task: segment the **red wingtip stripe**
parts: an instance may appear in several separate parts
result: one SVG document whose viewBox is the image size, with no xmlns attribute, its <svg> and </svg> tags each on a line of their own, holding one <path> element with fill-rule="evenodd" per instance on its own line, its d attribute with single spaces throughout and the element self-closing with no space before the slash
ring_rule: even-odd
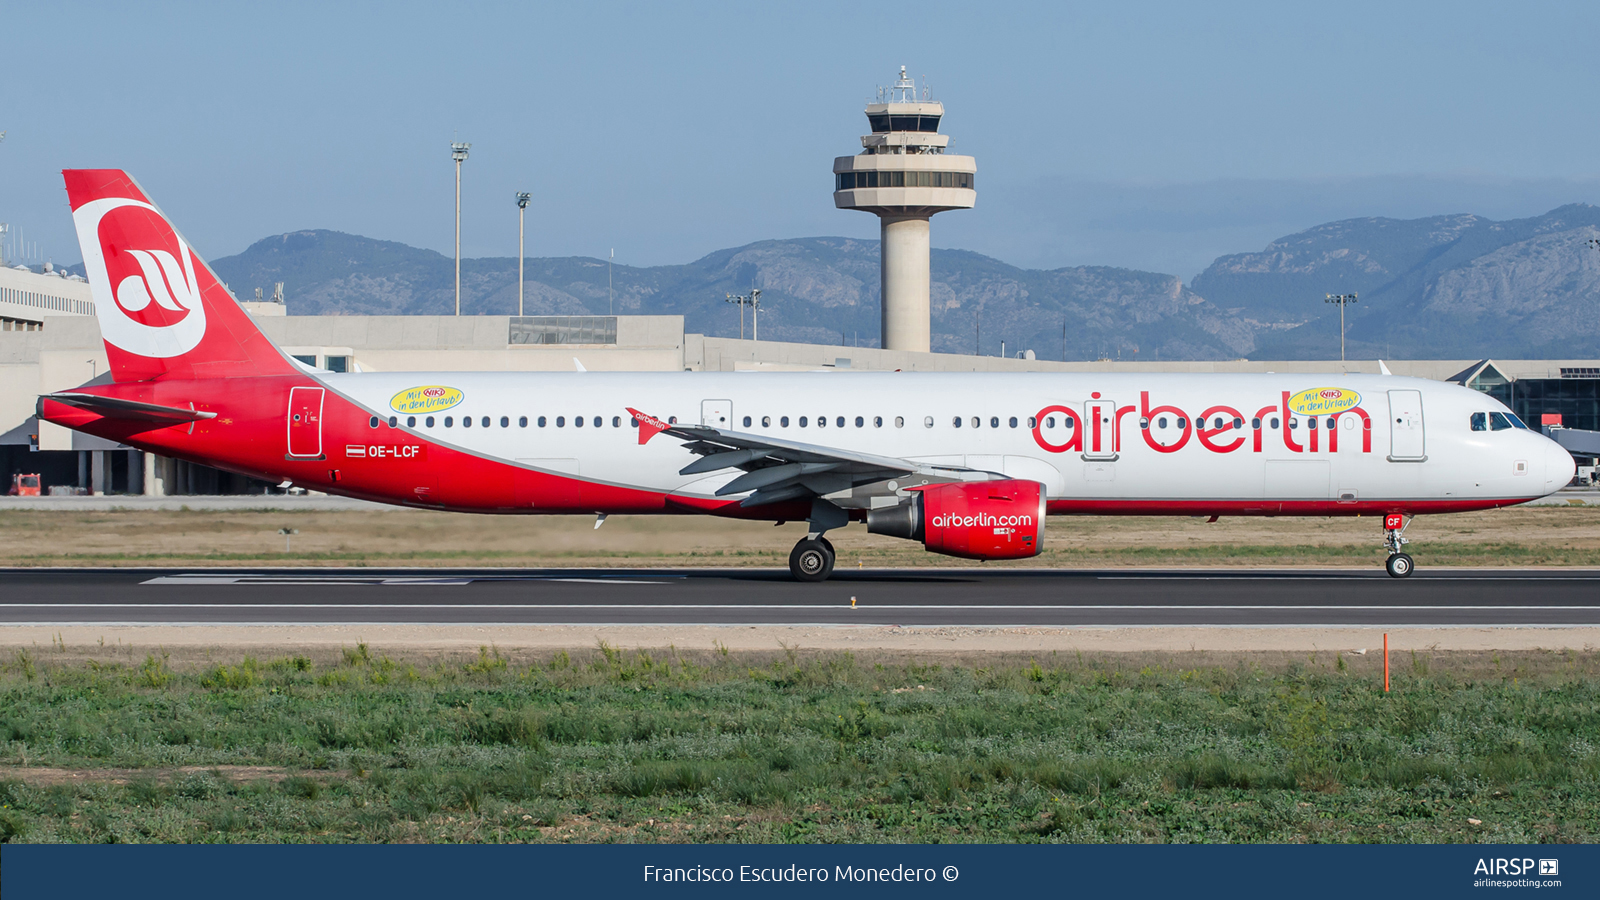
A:
<svg viewBox="0 0 1600 900">
<path fill-rule="evenodd" d="M 651 438 L 667 429 L 669 425 L 654 417 L 632 408 L 625 408 L 638 423 L 639 430 L 638 439 L 639 445 L 645 445 Z"/>
</svg>

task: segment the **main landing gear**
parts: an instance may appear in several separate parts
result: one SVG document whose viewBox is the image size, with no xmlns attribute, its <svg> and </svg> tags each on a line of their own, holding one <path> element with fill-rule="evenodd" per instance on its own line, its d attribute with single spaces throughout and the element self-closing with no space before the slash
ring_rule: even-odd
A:
<svg viewBox="0 0 1600 900">
<path fill-rule="evenodd" d="M 819 536 L 814 538 L 808 535 L 797 543 L 791 552 L 789 560 L 789 567 L 796 580 L 803 582 L 823 582 L 830 576 L 836 562 L 836 553 L 832 545 L 826 538 Z"/>
<path fill-rule="evenodd" d="M 1410 555 L 1402 551 L 1402 547 L 1410 541 L 1402 536 L 1404 531 L 1409 524 L 1403 514 L 1393 513 L 1385 515 L 1385 532 L 1384 541 L 1388 556 L 1385 567 L 1389 575 L 1394 578 L 1408 578 L 1414 569 L 1414 561 Z"/>
<path fill-rule="evenodd" d="M 833 546 L 823 535 L 829 529 L 843 527 L 849 523 L 849 514 L 834 504 L 820 499 L 815 499 L 808 519 L 810 527 L 807 535 L 798 542 L 791 552 L 789 562 L 791 573 L 797 581 L 814 583 L 825 581 L 831 574 L 835 565 L 836 553 Z"/>
</svg>

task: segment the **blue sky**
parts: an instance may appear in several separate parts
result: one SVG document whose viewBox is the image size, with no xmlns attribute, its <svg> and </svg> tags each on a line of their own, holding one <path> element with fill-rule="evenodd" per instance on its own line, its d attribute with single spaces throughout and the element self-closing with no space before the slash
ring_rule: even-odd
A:
<svg viewBox="0 0 1600 900">
<path fill-rule="evenodd" d="M 267 235 L 305 228 L 331 228 L 451 252 L 454 135 L 474 145 L 464 173 L 463 253 L 474 256 L 516 253 L 515 190 L 531 190 L 528 254 L 602 256 L 614 246 L 620 263 L 669 264 L 760 239 L 822 235 L 877 236 L 874 217 L 831 207 L 831 158 L 859 151 L 863 103 L 904 64 L 945 102 L 952 151 L 978 157 L 979 207 L 935 218 L 934 246 L 973 249 L 1022 266 L 1121 265 L 1191 276 L 1221 253 L 1257 250 L 1272 238 L 1335 218 L 1475 212 L 1495 218 L 1534 215 L 1566 202 L 1600 202 L 1599 10 L 1582 3 L 1105 4 L 1031 3 L 870 5 L 806 2 L 601 4 L 7 4 L 0 104 L 0 215 L 59 262 L 79 259 L 57 170 L 77 166 L 123 167 L 134 173 L 205 256 L 224 257 Z"/>
</svg>

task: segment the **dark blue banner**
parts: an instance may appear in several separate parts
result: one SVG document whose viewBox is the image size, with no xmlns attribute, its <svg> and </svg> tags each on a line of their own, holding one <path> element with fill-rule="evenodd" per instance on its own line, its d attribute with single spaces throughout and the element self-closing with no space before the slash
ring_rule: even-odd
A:
<svg viewBox="0 0 1600 900">
<path fill-rule="evenodd" d="M 758 893 L 776 896 L 961 896 L 1020 890 L 1048 896 L 1189 897 L 1339 897 L 1398 894 L 1417 897 L 1496 896 L 1498 892 L 1558 891 L 1555 896 L 1593 897 L 1600 893 L 1600 847 L 1571 845 L 1283 846 L 1002 846 L 989 845 L 785 846 L 580 845 L 492 846 L 193 846 L 11 845 L 0 848 L 0 888 L 6 900 L 218 896 L 239 900 L 296 897 L 542 896 L 729 897 Z"/>
</svg>

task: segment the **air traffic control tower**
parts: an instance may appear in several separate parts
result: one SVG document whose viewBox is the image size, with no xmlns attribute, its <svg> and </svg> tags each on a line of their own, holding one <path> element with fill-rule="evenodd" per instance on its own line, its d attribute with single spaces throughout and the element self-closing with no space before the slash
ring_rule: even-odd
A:
<svg viewBox="0 0 1600 900">
<path fill-rule="evenodd" d="M 865 107 L 872 133 L 862 137 L 862 153 L 834 159 L 836 208 L 870 211 L 881 219 L 881 271 L 882 349 L 928 352 L 930 348 L 930 216 L 944 210 L 971 208 L 975 203 L 975 158 L 945 154 L 950 138 L 937 132 L 944 111 L 942 104 L 919 94 L 903 66 L 893 86 L 879 89 L 877 101 Z"/>
</svg>

